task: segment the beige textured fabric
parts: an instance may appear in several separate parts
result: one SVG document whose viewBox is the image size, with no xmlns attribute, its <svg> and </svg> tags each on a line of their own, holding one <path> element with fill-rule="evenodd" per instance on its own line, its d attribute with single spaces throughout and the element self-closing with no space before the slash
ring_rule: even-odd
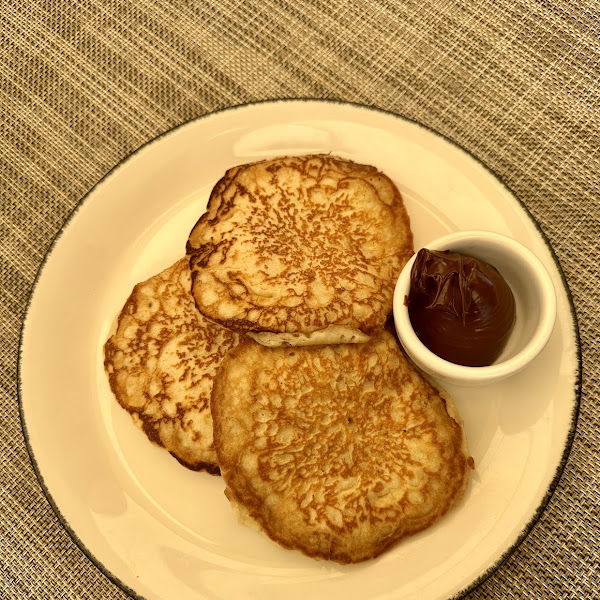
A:
<svg viewBox="0 0 600 600">
<path fill-rule="evenodd" d="M 463 146 L 491 168 L 527 206 L 554 247 L 571 290 L 580 322 L 583 363 L 583 388 L 577 433 L 565 471 L 542 517 L 512 556 L 468 598 L 479 599 L 598 598 L 600 451 L 599 261 L 600 251 L 600 9 L 597 1 L 469 0 L 306 0 L 206 0 L 197 3 L 163 0 L 114 1 L 108 0 L 53 1 L 5 0 L 0 7 L 0 399 L 0 597 L 8 599 L 122 599 L 128 597 L 90 562 L 61 526 L 34 475 L 21 432 L 18 403 L 17 362 L 20 329 L 33 281 L 54 236 L 85 193 L 112 167 L 147 140 L 187 120 L 224 107 L 259 100 L 286 97 L 339 99 L 375 106 L 415 119 Z"/>
</svg>

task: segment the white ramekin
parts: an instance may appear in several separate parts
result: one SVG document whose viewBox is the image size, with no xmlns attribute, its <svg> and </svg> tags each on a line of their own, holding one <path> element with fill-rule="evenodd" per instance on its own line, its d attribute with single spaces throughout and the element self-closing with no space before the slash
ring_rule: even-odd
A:
<svg viewBox="0 0 600 600">
<path fill-rule="evenodd" d="M 516 318 L 514 327 L 506 347 L 495 363 L 489 366 L 479 367 L 462 366 L 443 359 L 432 352 L 420 341 L 411 324 L 406 301 L 409 293 L 411 270 L 417 254 L 411 258 L 402 271 L 396 285 L 393 303 L 395 327 L 404 349 L 417 366 L 433 377 L 456 385 L 484 385 L 499 380 L 514 374 L 526 367 L 545 347 L 553 330 L 556 316 L 556 295 L 550 276 L 541 262 L 533 253 L 521 244 L 506 236 L 484 231 L 465 231 L 448 235 L 430 242 L 424 246 L 430 250 L 452 250 L 487 262 L 497 269 L 511 287 L 516 302 Z"/>
</svg>

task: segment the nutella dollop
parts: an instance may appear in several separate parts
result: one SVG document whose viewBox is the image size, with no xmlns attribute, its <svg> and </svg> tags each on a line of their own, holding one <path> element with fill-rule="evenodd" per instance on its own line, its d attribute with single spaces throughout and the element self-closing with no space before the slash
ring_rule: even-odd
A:
<svg viewBox="0 0 600 600">
<path fill-rule="evenodd" d="M 469 366 L 486 366 L 492 364 L 506 345 L 515 321 L 515 301 L 511 289 L 495 267 L 480 260 L 449 251 L 434 251 L 420 249 L 411 272 L 411 281 L 408 303 L 409 316 L 413 327 L 420 340 L 433 352 L 444 359 L 457 364 Z"/>
</svg>

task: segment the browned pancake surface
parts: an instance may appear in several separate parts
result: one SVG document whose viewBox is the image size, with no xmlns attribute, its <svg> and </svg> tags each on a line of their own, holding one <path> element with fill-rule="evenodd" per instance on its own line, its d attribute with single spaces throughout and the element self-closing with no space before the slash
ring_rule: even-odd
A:
<svg viewBox="0 0 600 600">
<path fill-rule="evenodd" d="M 386 330 L 378 337 L 364 344 L 268 349 L 250 340 L 239 345 L 225 360 L 215 382 L 211 404 L 214 423 L 215 444 L 229 499 L 279 544 L 314 557 L 349 563 L 362 561 L 378 556 L 405 537 L 431 526 L 461 498 L 468 481 L 470 459 L 460 418 L 449 397 L 440 395 L 409 363 L 394 336 Z"/>
<path fill-rule="evenodd" d="M 326 155 L 312 155 L 274 159 L 230 169 L 214 188 L 205 213 L 191 232 L 187 246 L 193 278 L 193 292 L 198 309 L 206 316 L 234 330 L 245 332 L 266 345 L 354 342 L 363 341 L 380 330 L 390 313 L 395 282 L 402 268 L 413 252 L 413 240 L 408 216 L 399 191 L 390 179 L 373 167 Z"/>
<path fill-rule="evenodd" d="M 197 312 L 191 294 L 191 279 L 188 260 L 183 258 L 171 267 L 135 287 L 119 316 L 117 330 L 105 344 L 105 368 L 112 390 L 120 404 L 131 414 L 134 421 L 146 434 L 152 442 L 165 448 L 183 464 L 191 469 L 207 471 L 214 474 L 219 472 L 213 441 L 213 428 L 209 405 L 214 376 L 224 356 L 237 343 L 238 335 L 207 320 Z"/>
</svg>

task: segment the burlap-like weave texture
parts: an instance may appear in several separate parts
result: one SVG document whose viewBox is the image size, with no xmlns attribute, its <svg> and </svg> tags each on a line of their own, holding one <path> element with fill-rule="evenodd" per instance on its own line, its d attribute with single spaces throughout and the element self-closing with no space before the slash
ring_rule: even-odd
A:
<svg viewBox="0 0 600 600">
<path fill-rule="evenodd" d="M 392 111 L 435 129 L 477 156 L 513 190 L 534 216 L 554 248 L 571 289 L 580 324 L 583 365 L 583 385 L 580 416 L 572 451 L 560 483 L 538 524 L 505 564 L 468 597 L 475 599 L 598 598 L 599 494 L 599 358 L 600 156 L 600 10 L 596 2 L 516 0 L 449 1 L 267 0 L 206 0 L 197 4 L 163 0 L 40 2 L 12 0 L 0 6 L 0 319 L 1 323 L 0 370 L 0 597 L 10 599 L 122 599 L 128 596 L 96 569 L 61 526 L 36 480 L 25 446 L 19 418 L 17 376 L 19 334 L 33 282 L 51 242 L 83 195 L 112 167 L 148 140 L 185 121 L 228 106 L 274 98 L 321 98 L 351 101 Z"/>
</svg>

